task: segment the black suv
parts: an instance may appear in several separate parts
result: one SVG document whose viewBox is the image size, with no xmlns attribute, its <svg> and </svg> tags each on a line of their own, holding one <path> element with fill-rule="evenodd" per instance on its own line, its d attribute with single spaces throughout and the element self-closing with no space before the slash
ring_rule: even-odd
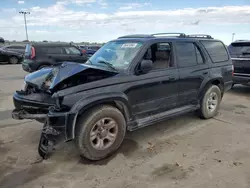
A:
<svg viewBox="0 0 250 188">
<path fill-rule="evenodd" d="M 0 48 L 0 62 L 7 62 L 11 64 L 16 64 L 20 63 L 23 59 L 24 52 L 25 50 L 25 46 L 19 45 L 7 45 L 9 46 L 4 46 Z"/>
<path fill-rule="evenodd" d="M 60 135 L 64 135 L 65 141 L 74 140 L 81 156 L 93 160 L 100 160 L 110 155 L 119 148 L 127 130 L 131 131 L 166 119 L 171 117 L 192 111 L 197 111 L 200 117 L 207 119 L 215 116 L 217 112 L 224 93 L 232 87 L 232 62 L 226 47 L 221 41 L 215 40 L 208 36 L 177 34 L 175 36 L 167 34 L 139 35 L 124 36 L 109 42 L 101 48 L 84 64 L 80 64 L 67 62 L 55 68 L 43 69 L 37 72 L 29 74 L 25 79 L 26 85 L 24 90 L 18 91 L 13 95 L 15 108 L 11 116 L 16 119 L 35 119 L 44 123 L 39 145 L 39 153 L 43 158 L 47 157 Z"/>
<path fill-rule="evenodd" d="M 231 56 L 232 61 L 234 66 L 234 70 L 233 79 L 234 84 L 241 84 L 245 85 L 250 86 L 250 41 L 241 40 L 231 43 L 228 47 L 228 49 Z"/>
<path fill-rule="evenodd" d="M 76 46 L 66 43 L 34 43 L 32 44 L 27 44 L 26 46 L 24 58 L 22 65 L 23 70 L 28 72 L 32 72 L 36 71 L 45 67 L 48 67 L 60 64 L 65 61 L 68 61 L 80 63 L 85 63 L 88 59 L 86 55 L 82 54 L 81 50 L 76 47 Z"/>
</svg>

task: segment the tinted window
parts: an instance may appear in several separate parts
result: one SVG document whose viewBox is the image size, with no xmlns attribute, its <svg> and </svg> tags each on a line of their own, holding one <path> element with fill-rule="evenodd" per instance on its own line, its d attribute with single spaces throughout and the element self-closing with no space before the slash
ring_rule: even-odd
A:
<svg viewBox="0 0 250 188">
<path fill-rule="evenodd" d="M 240 56 L 250 55 L 250 42 L 236 42 L 234 43 L 233 43 L 228 47 L 230 55 L 231 55 L 232 57 L 237 56 L 235 57 Z"/>
<path fill-rule="evenodd" d="M 90 50 L 98 50 L 100 48 L 96 46 L 91 46 L 87 48 Z"/>
<path fill-rule="evenodd" d="M 43 53 L 48 54 L 64 54 L 64 52 L 63 48 L 59 47 L 42 47 L 41 50 Z"/>
<path fill-rule="evenodd" d="M 199 48 L 196 46 L 195 47 L 197 62 L 199 64 L 203 64 L 204 62 L 204 57 L 203 57 L 201 52 Z"/>
<path fill-rule="evenodd" d="M 193 66 L 197 64 L 196 53 L 195 45 L 193 43 L 187 42 L 177 42 L 176 45 L 177 58 L 179 67 L 186 67 Z"/>
<path fill-rule="evenodd" d="M 10 49 L 25 49 L 25 47 L 23 46 L 10 46 L 6 48 Z"/>
<path fill-rule="evenodd" d="M 11 46 L 9 46 L 5 48 L 9 49 L 13 49 L 15 47 Z"/>
<path fill-rule="evenodd" d="M 229 58 L 228 54 L 225 47 L 223 43 L 218 41 L 201 41 L 202 45 L 203 44 L 207 51 L 210 57 L 214 63 L 227 61 Z"/>
<path fill-rule="evenodd" d="M 73 47 L 67 47 L 65 48 L 66 54 L 76 55 L 80 55 L 81 53 L 77 48 Z"/>
<path fill-rule="evenodd" d="M 25 47 L 23 46 L 16 46 L 15 49 L 25 49 Z"/>
</svg>

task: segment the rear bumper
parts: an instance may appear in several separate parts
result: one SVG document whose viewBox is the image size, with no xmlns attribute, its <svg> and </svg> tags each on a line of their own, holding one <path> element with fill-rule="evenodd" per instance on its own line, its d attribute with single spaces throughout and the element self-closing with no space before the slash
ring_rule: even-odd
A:
<svg viewBox="0 0 250 188">
<path fill-rule="evenodd" d="M 236 84 L 243 84 L 250 85 L 250 74 L 248 78 L 248 76 L 233 76 L 233 83 Z"/>
</svg>

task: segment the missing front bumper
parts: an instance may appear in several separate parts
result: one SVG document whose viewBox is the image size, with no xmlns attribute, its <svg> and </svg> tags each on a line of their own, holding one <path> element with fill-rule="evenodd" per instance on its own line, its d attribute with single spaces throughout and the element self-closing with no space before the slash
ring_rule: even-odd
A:
<svg viewBox="0 0 250 188">
<path fill-rule="evenodd" d="M 54 147 L 57 143 L 60 137 L 61 133 L 52 127 L 48 125 L 47 121 L 45 121 L 43 129 L 41 135 L 38 147 L 38 152 L 41 157 L 46 160 L 46 159 L 50 158 L 49 157 L 52 153 L 54 149 Z"/>
<path fill-rule="evenodd" d="M 31 114 L 25 111 L 26 110 L 20 110 L 16 109 L 12 111 L 12 118 L 15 119 L 19 120 L 26 119 L 42 119 L 40 120 L 46 119 L 47 115 L 48 114 Z"/>
<path fill-rule="evenodd" d="M 16 109 L 12 111 L 12 117 L 15 119 L 34 119 L 39 121 L 40 122 L 44 123 L 38 147 L 38 152 L 40 156 L 44 159 L 48 159 L 49 157 L 52 153 L 54 149 L 54 148 L 59 142 L 64 141 L 66 142 L 71 140 L 74 139 L 74 127 L 76 119 L 76 114 L 70 114 L 67 112 L 53 112 L 51 111 L 47 114 L 32 114 L 24 110 L 20 110 Z"/>
</svg>

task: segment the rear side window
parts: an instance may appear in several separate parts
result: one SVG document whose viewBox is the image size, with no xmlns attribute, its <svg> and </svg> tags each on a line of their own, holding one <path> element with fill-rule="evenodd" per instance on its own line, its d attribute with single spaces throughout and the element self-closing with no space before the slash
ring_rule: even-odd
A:
<svg viewBox="0 0 250 188">
<path fill-rule="evenodd" d="M 21 46 L 13 46 L 10 48 L 17 49 L 25 49 L 25 47 Z"/>
<path fill-rule="evenodd" d="M 64 49 L 60 47 L 42 47 L 41 50 L 43 53 L 48 54 L 64 54 Z"/>
<path fill-rule="evenodd" d="M 201 42 L 205 48 L 209 55 L 212 61 L 212 62 L 217 63 L 227 61 L 229 60 L 229 57 L 226 49 L 223 43 L 219 41 L 201 41 Z"/>
<path fill-rule="evenodd" d="M 66 52 L 66 54 L 73 55 L 81 55 L 81 54 L 80 50 L 75 47 L 67 47 L 65 48 L 64 48 Z"/>
<path fill-rule="evenodd" d="M 176 45 L 176 49 L 177 55 L 178 65 L 180 68 L 183 67 L 189 67 L 194 66 L 198 64 L 202 64 L 204 63 L 204 59 L 200 50 L 194 43 L 190 42 L 177 42 Z"/>
</svg>

